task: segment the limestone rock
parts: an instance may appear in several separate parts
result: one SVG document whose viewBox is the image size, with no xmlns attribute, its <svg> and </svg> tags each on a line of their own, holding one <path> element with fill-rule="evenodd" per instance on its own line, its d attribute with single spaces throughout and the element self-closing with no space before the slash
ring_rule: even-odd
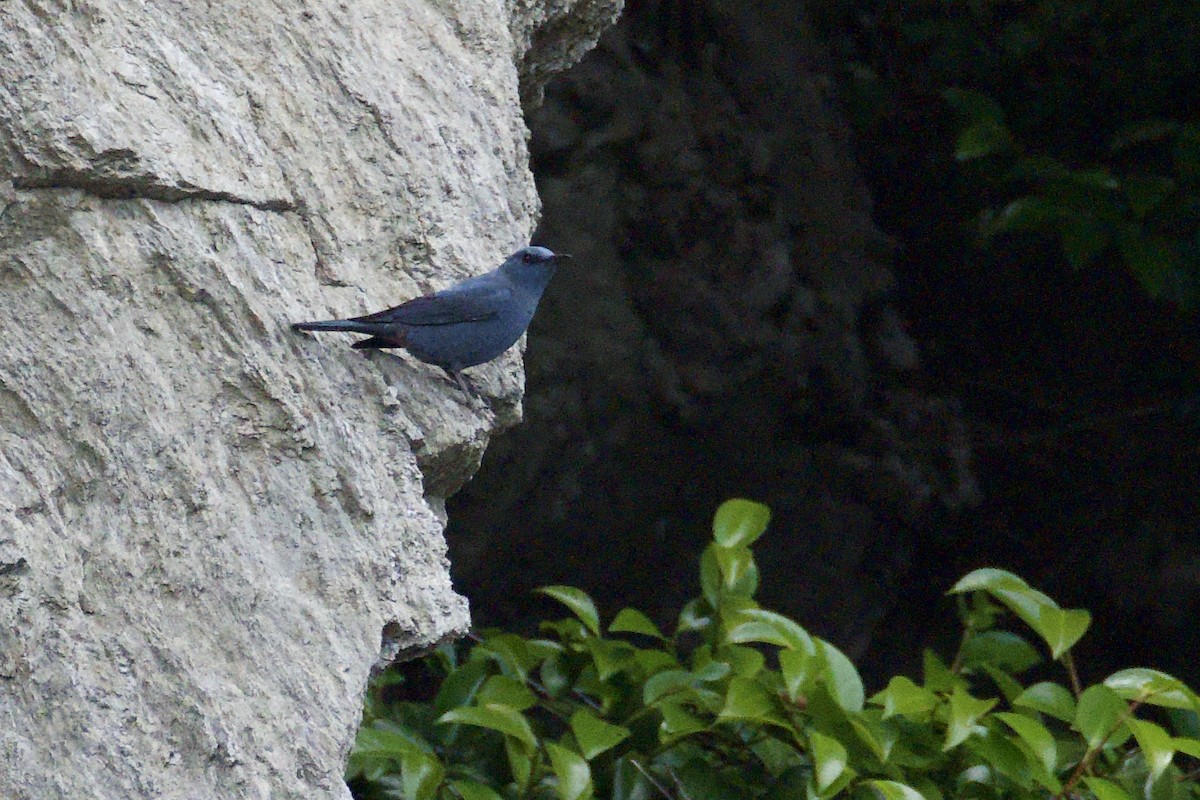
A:
<svg viewBox="0 0 1200 800">
<path fill-rule="evenodd" d="M 371 667 L 461 633 L 469 623 L 465 601 L 450 589 L 440 502 L 471 476 L 493 431 L 519 421 L 523 381 L 517 352 L 472 373 L 485 398 L 467 398 L 436 370 L 401 355 L 360 356 L 340 337 L 301 337 L 287 330 L 289 320 L 366 313 L 490 268 L 529 237 L 539 207 L 527 159 L 519 75 L 541 70 L 526 51 L 547 11 L 540 3 L 331 2 L 174 4 L 34 0 L 0 6 L 0 434 L 0 798 L 347 798 L 341 774 Z M 543 37 L 556 65 L 596 36 L 605 16 L 591 8 L 586 22 Z"/>
</svg>

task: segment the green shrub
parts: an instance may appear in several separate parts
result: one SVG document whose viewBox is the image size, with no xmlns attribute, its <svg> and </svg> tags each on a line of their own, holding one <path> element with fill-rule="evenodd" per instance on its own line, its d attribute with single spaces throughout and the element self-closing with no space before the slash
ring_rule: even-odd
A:
<svg viewBox="0 0 1200 800">
<path fill-rule="evenodd" d="M 591 598 L 578 589 L 556 585 L 540 590 L 570 610 L 568 618 L 541 623 L 545 638 L 529 639 L 497 630 L 484 633 L 468 648 L 445 646 L 425 660 L 441 677 L 432 702 L 384 703 L 385 679 L 374 685 L 346 775 L 361 797 L 482 800 L 501 798 L 587 798 L 713 800 L 743 798 L 823 800 L 839 796 L 886 800 L 1024 797 L 1178 800 L 1199 795 L 1194 770 L 1200 754 L 1197 695 L 1177 679 L 1149 669 L 1125 669 L 1092 686 L 1081 686 L 1070 653 L 1091 622 L 1087 611 L 1064 609 L 1014 575 L 994 568 L 973 571 L 952 588 L 965 627 L 960 648 L 949 662 L 927 651 L 920 680 L 897 676 L 868 698 L 859 674 L 845 654 L 784 616 L 759 607 L 753 599 L 760 580 L 750 546 L 766 529 L 769 511 L 759 504 L 735 499 L 720 506 L 700 566 L 702 596 L 683 607 L 674 632 L 665 635 L 643 613 L 626 608 L 604 627 Z M 1064 681 L 1023 682 L 1022 676 L 1043 660 L 1042 650 L 1061 665 Z M 997 625 L 1013 617 L 1034 634 L 1033 641 Z"/>
</svg>

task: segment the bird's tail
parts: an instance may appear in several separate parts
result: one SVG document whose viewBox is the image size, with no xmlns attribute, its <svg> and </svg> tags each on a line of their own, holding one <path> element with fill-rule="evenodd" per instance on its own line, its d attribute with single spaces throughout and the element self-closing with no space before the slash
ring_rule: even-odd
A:
<svg viewBox="0 0 1200 800">
<path fill-rule="evenodd" d="M 327 321 L 301 322 L 291 324 L 294 331 L 320 331 L 351 332 L 369 334 L 375 334 L 379 332 L 379 325 L 351 320 L 331 320 Z"/>
</svg>

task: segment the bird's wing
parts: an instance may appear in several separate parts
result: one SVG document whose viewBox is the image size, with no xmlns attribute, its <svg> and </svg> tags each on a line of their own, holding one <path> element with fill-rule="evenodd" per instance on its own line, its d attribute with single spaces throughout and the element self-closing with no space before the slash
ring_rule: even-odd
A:
<svg viewBox="0 0 1200 800">
<path fill-rule="evenodd" d="M 431 295 L 419 297 L 392 308 L 354 319 L 355 322 L 383 324 L 396 323 L 411 325 L 444 325 L 488 319 L 496 316 L 513 294 L 511 285 L 468 281 L 461 284 Z"/>
</svg>

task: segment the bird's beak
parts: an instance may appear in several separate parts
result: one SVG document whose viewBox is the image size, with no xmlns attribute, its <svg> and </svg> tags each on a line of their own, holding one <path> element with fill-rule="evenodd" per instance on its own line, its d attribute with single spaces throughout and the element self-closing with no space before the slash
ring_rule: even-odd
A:
<svg viewBox="0 0 1200 800">
<path fill-rule="evenodd" d="M 556 261 L 564 259 L 573 259 L 573 256 L 570 254 L 554 254 L 554 260 Z"/>
</svg>

